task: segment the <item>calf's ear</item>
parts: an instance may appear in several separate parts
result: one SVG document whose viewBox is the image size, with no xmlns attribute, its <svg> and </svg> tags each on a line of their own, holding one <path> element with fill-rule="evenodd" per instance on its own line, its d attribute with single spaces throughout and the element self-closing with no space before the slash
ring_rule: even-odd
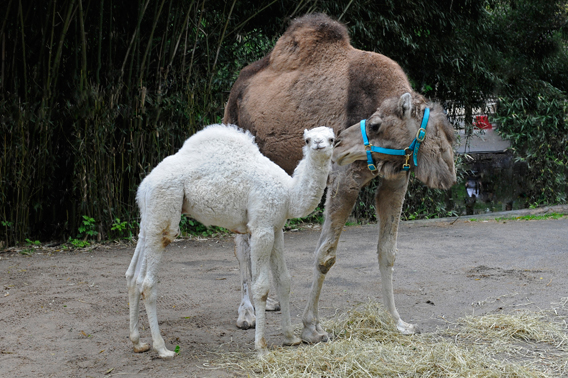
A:
<svg viewBox="0 0 568 378">
<path fill-rule="evenodd" d="M 403 119 L 407 119 L 410 118 L 412 109 L 412 98 L 410 93 L 404 93 L 400 98 L 398 103 L 399 111 Z"/>
</svg>

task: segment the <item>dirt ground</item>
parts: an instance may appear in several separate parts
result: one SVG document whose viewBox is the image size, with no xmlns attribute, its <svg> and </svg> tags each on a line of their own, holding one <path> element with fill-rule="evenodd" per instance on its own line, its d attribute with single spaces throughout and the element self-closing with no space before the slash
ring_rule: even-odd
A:
<svg viewBox="0 0 568 378">
<path fill-rule="evenodd" d="M 240 298 L 238 263 L 233 255 L 233 242 L 231 236 L 207 240 L 179 240 L 171 245 L 163 259 L 159 289 L 158 312 L 162 332 L 170 349 L 180 346 L 179 355 L 172 361 L 160 361 L 154 351 L 140 354 L 133 353 L 128 336 L 128 301 L 124 275 L 134 249 L 133 245 L 106 244 L 87 251 L 39 250 L 29 256 L 13 252 L 0 253 L 0 377 L 95 377 L 120 375 L 142 377 L 223 377 L 246 376 L 246 372 L 217 369 L 211 362 L 218 358 L 217 352 L 253 350 L 254 330 L 243 331 L 235 328 L 236 311 Z M 395 266 L 395 298 L 399 312 L 405 321 L 418 324 L 424 333 L 465 315 L 516 311 L 520 309 L 547 309 L 555 302 L 568 295 L 568 218 L 534 221 L 496 221 L 490 218 L 478 218 L 475 222 L 467 219 L 409 222 L 401 223 L 398 245 L 399 252 Z M 370 299 L 381 301 L 379 269 L 376 255 L 377 225 L 346 227 L 339 244 L 337 262 L 327 275 L 320 302 L 320 314 L 324 319 Z M 313 253 L 319 234 L 319 229 L 285 233 L 286 257 L 293 280 L 291 302 L 293 323 L 299 325 L 311 282 Z M 269 344 L 280 344 L 279 316 L 278 312 L 268 314 L 267 334 Z M 141 311 L 142 339 L 151 341 L 145 311 Z M 568 214 L 568 206 L 561 209 Z"/>
</svg>

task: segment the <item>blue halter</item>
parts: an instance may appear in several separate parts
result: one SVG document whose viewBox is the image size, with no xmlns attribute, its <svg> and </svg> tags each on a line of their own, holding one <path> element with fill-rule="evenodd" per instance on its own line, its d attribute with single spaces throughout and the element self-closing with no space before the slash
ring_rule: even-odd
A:
<svg viewBox="0 0 568 378">
<path fill-rule="evenodd" d="M 419 148 L 426 136 L 426 129 L 429 119 L 430 109 L 426 108 L 424 112 L 423 120 L 414 140 L 411 142 L 410 146 L 404 149 L 390 149 L 371 145 L 369 142 L 366 131 L 366 120 L 360 120 L 360 126 L 367 157 L 368 168 L 372 171 L 377 170 L 372 157 L 371 152 L 375 152 L 390 155 L 406 156 L 406 161 L 403 165 L 402 170 L 407 171 L 410 169 L 409 159 L 411 154 L 413 157 L 414 165 L 418 167 L 417 160 L 417 156 Z"/>
</svg>

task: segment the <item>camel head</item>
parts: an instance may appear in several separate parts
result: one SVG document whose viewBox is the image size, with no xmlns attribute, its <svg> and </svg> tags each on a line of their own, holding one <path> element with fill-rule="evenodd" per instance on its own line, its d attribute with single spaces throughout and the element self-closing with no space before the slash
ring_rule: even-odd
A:
<svg viewBox="0 0 568 378">
<path fill-rule="evenodd" d="M 366 120 L 365 129 L 370 145 L 390 150 L 403 151 L 413 143 L 421 126 L 425 109 L 429 108 L 430 113 L 423 142 L 419 146 L 415 165 L 414 156 L 392 155 L 385 153 L 372 152 L 372 158 L 379 174 L 383 177 L 387 177 L 397 174 L 403 169 L 403 165 L 408 163 L 418 179 L 430 187 L 448 189 L 455 183 L 456 179 L 452 144 L 455 140 L 454 132 L 441 106 L 434 103 L 427 103 L 423 97 L 417 94 L 406 93 L 401 96 L 385 99 L 377 111 Z M 345 165 L 358 160 L 368 160 L 367 153 L 363 140 L 360 122 L 339 133 L 332 159 L 339 165 Z"/>
<path fill-rule="evenodd" d="M 304 150 L 304 156 L 306 156 L 308 152 L 317 151 L 318 155 L 325 159 L 330 159 L 332 155 L 333 151 L 333 147 L 335 140 L 335 135 L 333 129 L 328 127 L 320 126 L 309 130 L 305 129 L 303 135 L 305 143 Z"/>
</svg>

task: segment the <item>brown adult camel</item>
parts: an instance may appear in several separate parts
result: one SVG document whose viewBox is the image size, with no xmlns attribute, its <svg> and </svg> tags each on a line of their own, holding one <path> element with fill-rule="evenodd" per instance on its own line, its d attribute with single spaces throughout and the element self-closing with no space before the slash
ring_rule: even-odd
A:
<svg viewBox="0 0 568 378">
<path fill-rule="evenodd" d="M 417 327 L 402 320 L 395 307 L 392 282 L 393 266 L 397 249 L 397 231 L 410 172 L 401 168 L 406 162 L 405 156 L 393 156 L 380 153 L 371 153 L 377 170 L 371 171 L 367 165 L 361 134 L 354 137 L 353 130 L 359 127 L 359 121 L 368 117 L 366 128 L 371 142 L 386 148 L 403 149 L 409 146 L 420 127 L 425 108 L 431 109 L 425 137 L 417 154 L 416 165 L 413 158 L 409 158 L 410 169 L 418 179 L 430 187 L 448 189 L 456 180 L 453 156 L 454 133 L 440 105 L 431 103 L 413 90 L 404 72 L 397 63 L 383 55 L 356 49 L 351 46 L 346 27 L 323 14 L 310 14 L 294 20 L 266 57 L 243 68 L 231 91 L 224 115 L 224 123 L 234 123 L 255 135 L 261 152 L 291 174 L 302 156 L 302 130 L 323 124 L 332 128 L 340 138 L 337 155 L 340 164 L 355 161 L 349 165 L 334 164 L 328 180 L 324 225 L 315 252 L 315 264 L 311 291 L 303 317 L 302 339 L 307 342 L 327 341 L 327 333 L 319 326 L 318 301 L 325 275 L 335 263 L 337 245 L 344 225 L 353 208 L 360 189 L 379 175 L 380 180 L 376 194 L 376 207 L 379 223 L 378 257 L 381 276 L 383 298 L 400 331 L 406 334 L 416 333 Z M 237 235 L 236 252 L 242 271 L 242 297 L 237 325 L 243 329 L 254 325 L 254 312 L 247 290 L 250 285 L 247 244 L 245 237 Z M 359 151 L 347 144 L 343 131 L 352 125 L 358 125 L 349 130 L 350 142 L 360 139 Z"/>
</svg>

